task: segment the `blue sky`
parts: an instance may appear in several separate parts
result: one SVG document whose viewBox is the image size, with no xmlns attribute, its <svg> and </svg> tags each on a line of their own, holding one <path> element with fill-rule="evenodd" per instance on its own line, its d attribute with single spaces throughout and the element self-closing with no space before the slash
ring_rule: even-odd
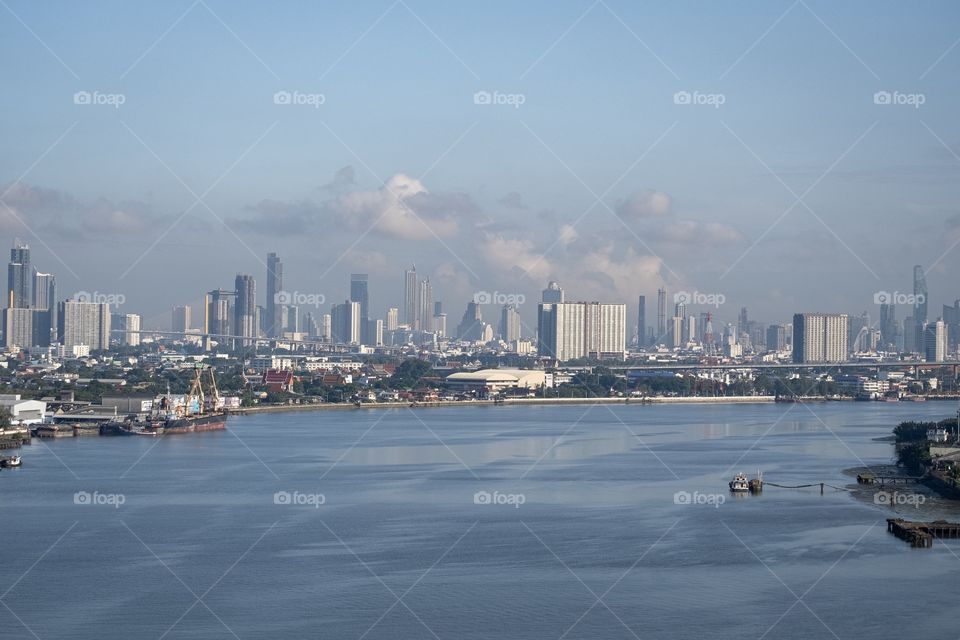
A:
<svg viewBox="0 0 960 640">
<path fill-rule="evenodd" d="M 912 264 L 930 266 L 931 309 L 960 296 L 952 275 L 958 264 L 958 185 L 960 142 L 957 126 L 960 10 L 956 3 L 844 2 L 498 2 L 230 3 L 8 2 L 0 11 L 0 53 L 5 57 L 0 180 L 6 190 L 2 235 L 30 241 L 37 263 L 57 274 L 65 293 L 81 289 L 125 293 L 130 307 L 163 324 L 170 304 L 199 300 L 203 291 L 231 284 L 236 271 L 252 272 L 262 284 L 266 252 L 277 249 L 286 260 L 287 287 L 343 299 L 350 271 L 370 271 L 373 311 L 400 305 L 401 268 L 415 260 L 456 318 L 474 291 L 523 292 L 531 301 L 547 279 L 559 279 L 575 298 L 630 301 L 659 287 L 724 293 L 731 307 L 717 314 L 732 320 L 742 304 L 759 320 L 783 321 L 800 309 L 872 313 L 875 290 L 908 290 Z M 277 90 L 324 95 L 321 107 L 273 104 Z M 472 97 L 477 90 L 522 95 L 523 105 L 477 105 Z M 122 106 L 73 104 L 77 91 L 123 95 Z M 921 107 L 874 104 L 877 91 L 923 96 Z M 675 92 L 722 96 L 722 106 L 674 104 Z M 396 175 L 409 198 L 382 187 Z M 533 324 L 533 304 L 527 304 L 525 322 Z"/>
</svg>

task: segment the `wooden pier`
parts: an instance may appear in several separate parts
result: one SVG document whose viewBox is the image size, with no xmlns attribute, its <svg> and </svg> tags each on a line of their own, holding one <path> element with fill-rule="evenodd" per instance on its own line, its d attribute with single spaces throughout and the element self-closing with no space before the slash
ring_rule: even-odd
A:
<svg viewBox="0 0 960 640">
<path fill-rule="evenodd" d="M 916 522 L 897 518 L 887 520 L 889 532 L 910 543 L 912 547 L 921 548 L 932 548 L 934 538 L 960 538 L 960 523 L 953 523 L 941 520 L 930 522 Z"/>
</svg>

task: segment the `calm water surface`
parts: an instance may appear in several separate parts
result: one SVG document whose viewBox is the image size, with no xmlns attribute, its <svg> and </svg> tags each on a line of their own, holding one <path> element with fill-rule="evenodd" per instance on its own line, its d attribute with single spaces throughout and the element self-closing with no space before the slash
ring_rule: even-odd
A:
<svg viewBox="0 0 960 640">
<path fill-rule="evenodd" d="M 960 585 L 960 542 L 936 541 L 932 550 L 915 550 L 886 532 L 886 518 L 897 512 L 916 519 L 960 518 L 959 509 L 931 496 L 921 508 L 876 506 L 870 496 L 842 491 L 768 489 L 762 496 L 730 497 L 725 485 L 734 472 L 762 469 L 767 480 L 787 485 L 820 482 L 850 487 L 849 467 L 890 463 L 892 446 L 881 438 L 900 420 L 948 417 L 953 404 L 836 403 L 800 405 L 497 407 L 295 413 L 230 418 L 229 431 L 160 438 L 83 438 L 37 443 L 23 451 L 24 468 L 0 472 L 0 638 L 193 638 L 404 638 L 889 638 L 958 635 L 955 593 Z M 675 504 L 678 491 L 711 502 L 724 504 Z"/>
</svg>

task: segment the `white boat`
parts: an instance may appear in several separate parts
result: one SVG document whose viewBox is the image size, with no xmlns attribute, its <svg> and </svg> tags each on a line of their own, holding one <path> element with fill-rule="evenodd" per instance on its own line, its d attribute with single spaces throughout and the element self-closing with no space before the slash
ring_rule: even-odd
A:
<svg viewBox="0 0 960 640">
<path fill-rule="evenodd" d="M 13 456 L 13 457 L 2 459 L 2 467 L 18 467 L 22 465 L 22 461 L 20 456 Z"/>
<path fill-rule="evenodd" d="M 745 474 L 741 472 L 736 475 L 728 484 L 731 492 L 747 492 L 750 490 L 748 478 Z"/>
</svg>

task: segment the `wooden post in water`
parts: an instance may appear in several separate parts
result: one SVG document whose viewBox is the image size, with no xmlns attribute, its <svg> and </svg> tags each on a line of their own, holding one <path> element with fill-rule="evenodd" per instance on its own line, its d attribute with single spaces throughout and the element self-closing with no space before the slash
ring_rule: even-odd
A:
<svg viewBox="0 0 960 640">
<path fill-rule="evenodd" d="M 820 485 L 820 492 L 822 496 L 824 493 L 824 483 L 821 482 Z"/>
</svg>

